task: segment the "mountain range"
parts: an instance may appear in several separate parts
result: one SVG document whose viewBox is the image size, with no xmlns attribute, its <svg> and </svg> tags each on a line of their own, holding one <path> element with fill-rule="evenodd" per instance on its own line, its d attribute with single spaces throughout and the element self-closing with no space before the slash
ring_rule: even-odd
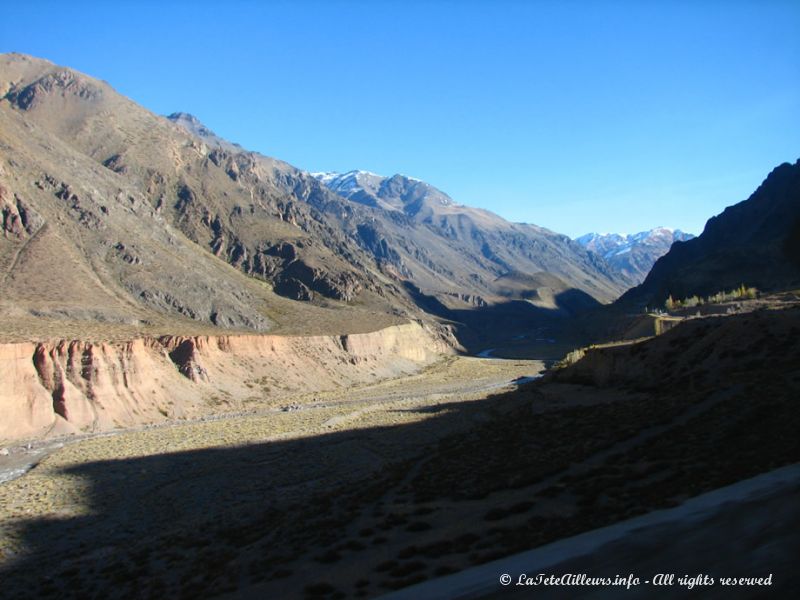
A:
<svg viewBox="0 0 800 600">
<path fill-rule="evenodd" d="M 534 309 L 567 312 L 613 300 L 628 286 L 604 260 L 565 236 L 534 225 L 510 223 L 489 211 L 460 205 L 430 185 L 403 175 L 384 177 L 358 172 L 342 176 L 312 175 L 279 160 L 244 150 L 216 135 L 188 113 L 174 113 L 168 118 L 155 115 L 114 91 L 107 83 L 47 61 L 17 54 L 0 55 L 0 201 L 3 218 L 0 257 L 3 315 L 59 328 L 69 321 L 171 329 L 174 318 L 185 324 L 257 330 L 301 328 L 350 316 L 362 323 L 366 314 L 395 319 L 418 318 L 431 306 L 466 309 L 521 300 Z M 284 299 L 305 301 L 303 308 Z"/>
<path fill-rule="evenodd" d="M 632 234 L 607 234 L 589 233 L 574 239 L 588 250 L 600 256 L 623 277 L 635 284 L 641 283 L 649 272 L 656 260 L 668 252 L 674 242 L 692 239 L 695 235 L 663 227 L 657 227 L 650 230 Z"/>
<path fill-rule="evenodd" d="M 450 289 L 432 279 L 424 280 L 421 287 L 448 305 L 458 305 L 457 299 L 483 304 L 501 299 L 523 298 L 551 307 L 557 304 L 554 296 L 572 287 L 604 301 L 613 288 L 626 287 L 603 260 L 585 251 L 567 237 L 534 225 L 508 222 L 492 212 L 459 204 L 442 191 L 421 180 L 398 174 L 388 177 L 354 169 L 346 173 L 312 173 L 315 177 L 329 189 L 347 200 L 376 209 L 381 216 L 387 247 L 397 250 L 396 265 L 401 266 L 413 264 L 423 248 L 446 259 Z M 580 282 L 581 272 L 593 275 Z M 424 274 L 425 269 L 416 266 L 415 273 Z M 463 291 L 457 294 L 451 292 L 452 287 Z"/>
<path fill-rule="evenodd" d="M 624 303 L 661 302 L 666 295 L 708 294 L 743 283 L 768 290 L 799 283 L 798 164 L 778 166 L 751 198 L 712 218 L 698 239 L 663 227 L 631 236 L 589 234 L 576 240 L 535 225 L 512 223 L 487 210 L 462 205 L 434 186 L 405 175 L 384 176 L 362 171 L 311 174 L 279 160 L 247 151 L 215 134 L 189 113 L 157 116 L 114 91 L 108 84 L 54 63 L 18 54 L 0 55 L 0 253 L 0 315 L 18 328 L 6 336 L 37 338 L 90 329 L 100 336 L 210 328 L 292 332 L 345 331 L 410 319 L 451 322 L 489 333 L 532 326 L 536 317 L 575 315 L 611 302 L 643 278 L 653 260 L 666 251 L 639 286 L 625 293 Z"/>
</svg>

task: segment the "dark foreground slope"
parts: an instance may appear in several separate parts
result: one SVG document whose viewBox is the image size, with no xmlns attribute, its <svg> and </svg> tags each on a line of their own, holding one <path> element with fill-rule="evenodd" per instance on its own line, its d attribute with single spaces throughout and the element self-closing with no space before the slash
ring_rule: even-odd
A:
<svg viewBox="0 0 800 600">
<path fill-rule="evenodd" d="M 777 290 L 800 286 L 800 160 L 794 164 L 785 163 L 775 168 L 757 190 L 746 200 L 727 208 L 720 214 L 710 219 L 701 235 L 689 241 L 675 243 L 667 254 L 657 261 L 643 283 L 622 296 L 619 302 L 625 305 L 661 304 L 670 295 L 677 299 L 695 295 L 706 296 L 744 284 L 763 290 Z"/>
</svg>

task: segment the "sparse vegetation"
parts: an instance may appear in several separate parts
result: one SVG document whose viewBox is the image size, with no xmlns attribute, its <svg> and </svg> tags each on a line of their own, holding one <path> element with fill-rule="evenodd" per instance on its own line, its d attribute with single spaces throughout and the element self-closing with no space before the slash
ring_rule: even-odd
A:
<svg viewBox="0 0 800 600">
<path fill-rule="evenodd" d="M 678 300 L 669 295 L 664 304 L 665 309 L 669 312 L 684 308 L 691 308 L 705 304 L 717 304 L 734 300 L 741 300 L 754 299 L 758 297 L 758 289 L 741 284 L 739 287 L 729 291 L 721 291 L 704 298 L 695 295 Z"/>
</svg>

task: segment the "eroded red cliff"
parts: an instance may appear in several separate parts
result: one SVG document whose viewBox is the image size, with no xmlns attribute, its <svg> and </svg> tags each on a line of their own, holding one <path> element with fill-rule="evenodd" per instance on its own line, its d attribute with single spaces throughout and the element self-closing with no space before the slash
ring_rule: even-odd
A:
<svg viewBox="0 0 800 600">
<path fill-rule="evenodd" d="M 145 338 L 124 342 L 96 342 L 70 341 L 0 344 L 0 440 L 24 439 L 58 433 L 107 430 L 257 407 L 259 403 L 299 394 L 340 388 L 415 372 L 452 348 L 422 325 L 411 323 L 369 333 L 338 336 L 237 335 Z"/>
</svg>

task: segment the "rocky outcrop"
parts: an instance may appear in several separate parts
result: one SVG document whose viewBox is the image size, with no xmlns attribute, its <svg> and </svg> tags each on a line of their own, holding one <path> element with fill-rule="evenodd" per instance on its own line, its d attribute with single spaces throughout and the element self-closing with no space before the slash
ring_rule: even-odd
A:
<svg viewBox="0 0 800 600">
<path fill-rule="evenodd" d="M 0 226 L 4 237 L 18 240 L 22 240 L 32 235 L 42 227 L 44 220 L 32 207 L 16 194 L 13 194 L 0 182 Z M 0 176 L 2 176 L 2 170 L 0 170 Z"/>
<path fill-rule="evenodd" d="M 488 304 L 484 298 L 478 295 L 453 292 L 444 292 L 442 296 L 453 298 L 458 301 L 469 306 L 476 307 L 484 307 Z"/>
<path fill-rule="evenodd" d="M 0 441 L 41 436 L 53 431 L 98 431 L 251 408 L 276 399 L 311 392 L 335 389 L 410 373 L 452 351 L 448 344 L 427 328 L 414 322 L 364 334 L 320 336 L 235 335 L 145 338 L 122 343 L 70 341 L 0 344 Z"/>
<path fill-rule="evenodd" d="M 364 287 L 356 276 L 351 273 L 345 272 L 336 273 L 310 265 L 302 260 L 294 260 L 276 277 L 274 289 L 276 293 L 299 300 L 309 300 L 313 299 L 315 292 L 330 298 L 346 301 L 352 301 Z"/>
<path fill-rule="evenodd" d="M 71 96 L 85 101 L 95 99 L 101 96 L 103 92 L 102 88 L 89 79 L 69 69 L 58 69 L 29 85 L 19 88 L 14 88 L 7 94 L 7 100 L 22 110 L 29 110 L 37 106 L 42 100 L 53 95 L 59 95 L 63 97 Z"/>
</svg>

